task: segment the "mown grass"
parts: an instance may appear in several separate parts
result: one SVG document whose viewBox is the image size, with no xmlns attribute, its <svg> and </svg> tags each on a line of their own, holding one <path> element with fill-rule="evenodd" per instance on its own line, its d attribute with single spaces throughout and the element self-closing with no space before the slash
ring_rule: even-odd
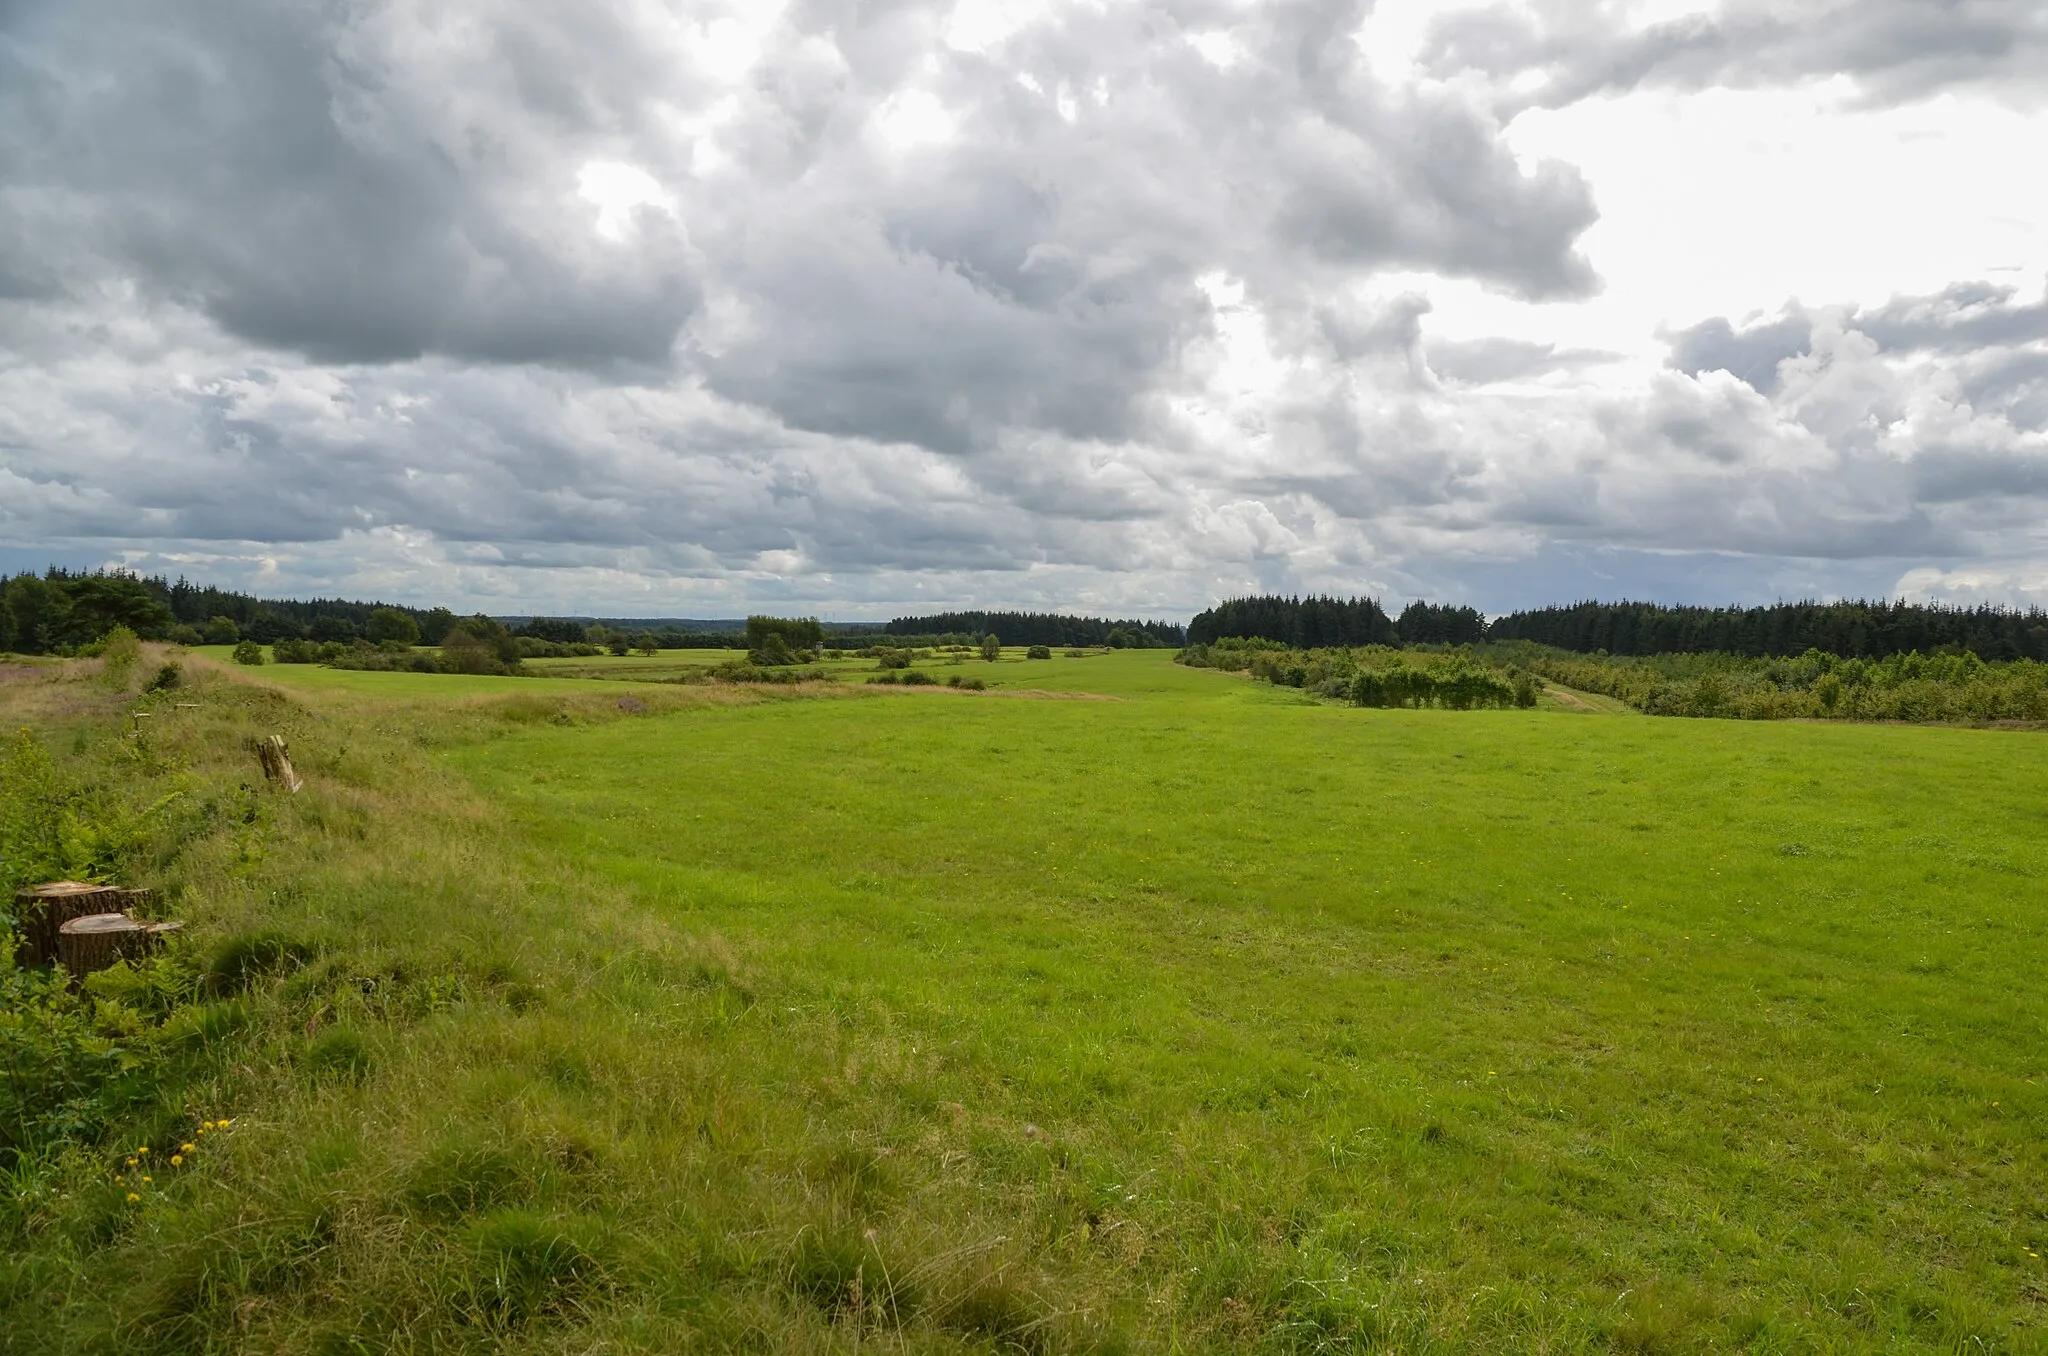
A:
<svg viewBox="0 0 2048 1356">
<path fill-rule="evenodd" d="M 2048 743 L 2006 732 L 1340 708 L 1141 653 L 972 666 L 990 693 L 838 687 L 816 694 L 361 674 L 327 691 L 284 669 L 208 677 L 148 721 L 138 781 L 182 780 L 196 809 L 156 860 L 226 982 L 178 1028 L 177 1080 L 151 1136 L 223 1113 L 238 1123 L 136 1207 L 106 1197 L 118 1144 L 77 1149 L 18 1182 L 0 1276 L 9 1350 L 1038 1350 L 2035 1350 L 2043 1300 L 2041 923 Z M 138 756 L 104 730 L 127 704 L 36 708 L 59 748 L 103 775 Z M 243 791 L 242 733 L 284 731 L 312 785 L 296 799 Z"/>
</svg>

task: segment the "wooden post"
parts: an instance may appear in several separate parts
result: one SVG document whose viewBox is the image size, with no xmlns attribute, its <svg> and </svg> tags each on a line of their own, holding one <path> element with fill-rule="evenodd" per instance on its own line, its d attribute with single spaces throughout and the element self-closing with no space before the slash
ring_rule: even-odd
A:
<svg viewBox="0 0 2048 1356">
<path fill-rule="evenodd" d="M 177 923 L 144 923 L 119 913 L 102 913 L 72 918 L 60 927 L 58 938 L 58 959 L 74 978 L 81 978 L 123 959 L 138 959 L 155 949 L 167 934 L 177 931 Z"/>
<path fill-rule="evenodd" d="M 282 784 L 290 793 L 297 793 L 304 784 L 292 767 L 285 742 L 281 736 L 274 734 L 257 742 L 257 752 L 267 779 Z"/>
<path fill-rule="evenodd" d="M 119 911 L 132 905 L 128 893 L 114 887 L 78 881 L 57 881 L 24 888 L 15 895 L 15 914 L 19 925 L 21 945 L 17 964 L 44 965 L 58 958 L 59 930 L 64 923 L 76 917 Z"/>
</svg>

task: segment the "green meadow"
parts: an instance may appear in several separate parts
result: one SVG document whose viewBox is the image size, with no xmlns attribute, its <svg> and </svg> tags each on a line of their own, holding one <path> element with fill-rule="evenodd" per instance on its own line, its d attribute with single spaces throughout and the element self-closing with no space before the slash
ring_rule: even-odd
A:
<svg viewBox="0 0 2048 1356">
<path fill-rule="evenodd" d="M 154 695 L 53 665 L 0 684 L 0 707 L 112 823 L 123 875 L 165 888 L 190 943 L 113 996 L 135 1020 L 118 1039 L 152 1081 L 105 1124 L 15 1163 L 0 1239 L 0 1351 L 1845 1352 L 2039 1351 L 2048 1286 L 2048 997 L 2048 741 L 2010 730 L 1645 718 L 1556 691 L 1535 711 L 1357 710 L 1142 651 L 924 668 L 985 679 L 988 691 L 866 686 L 872 662 L 842 661 L 840 683 L 785 691 L 662 682 L 694 654 L 566 662 L 577 678 L 468 678 L 186 661 L 183 685 Z M 284 733 L 309 786 L 295 797 L 262 789 L 243 737 Z M 140 1190 L 136 1148 L 196 1147 Z"/>
</svg>

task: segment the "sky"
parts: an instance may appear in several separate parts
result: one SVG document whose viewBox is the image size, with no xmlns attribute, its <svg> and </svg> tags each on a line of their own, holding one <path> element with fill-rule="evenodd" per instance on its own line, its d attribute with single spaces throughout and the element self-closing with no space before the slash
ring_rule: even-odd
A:
<svg viewBox="0 0 2048 1356">
<path fill-rule="evenodd" d="M 0 569 L 115 565 L 284 596 L 343 595 L 515 614 L 727 616 L 758 609 L 850 619 L 978 606 L 1176 617 L 1244 592 L 1317 592 L 1470 603 L 1490 613 L 1592 597 L 1723 604 L 1844 595 L 2048 606 L 2048 9 L 2035 0 L 1378 0 L 787 0 L 563 4 L 533 0 L 0 0 Z"/>
</svg>

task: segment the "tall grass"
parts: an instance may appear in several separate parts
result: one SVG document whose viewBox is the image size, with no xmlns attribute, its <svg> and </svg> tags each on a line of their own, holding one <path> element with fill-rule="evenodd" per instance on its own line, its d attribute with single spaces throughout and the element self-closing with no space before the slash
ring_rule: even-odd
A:
<svg viewBox="0 0 2048 1356">
<path fill-rule="evenodd" d="M 174 693 L 124 688 L 62 676 L 0 685 L 71 812 L 128 816 L 108 873 L 161 887 L 193 937 L 165 966 L 97 981 L 72 1012 L 132 1053 L 147 1085 L 16 1160 L 0 1224 L 0 1350 L 164 1351 L 1944 1350 L 2024 1346 L 2043 1290 L 2038 965 L 2031 883 L 2048 865 L 2035 824 L 2048 761 L 2030 737 L 1950 730 L 1574 719 L 1542 712 L 1349 711 L 1171 664 L 1158 651 L 985 667 L 990 680 L 1118 699 L 1020 702 L 844 683 L 792 689 L 336 673 L 288 688 L 192 662 Z M 292 797 L 262 787 L 246 737 L 286 736 L 309 787 Z"/>
</svg>

